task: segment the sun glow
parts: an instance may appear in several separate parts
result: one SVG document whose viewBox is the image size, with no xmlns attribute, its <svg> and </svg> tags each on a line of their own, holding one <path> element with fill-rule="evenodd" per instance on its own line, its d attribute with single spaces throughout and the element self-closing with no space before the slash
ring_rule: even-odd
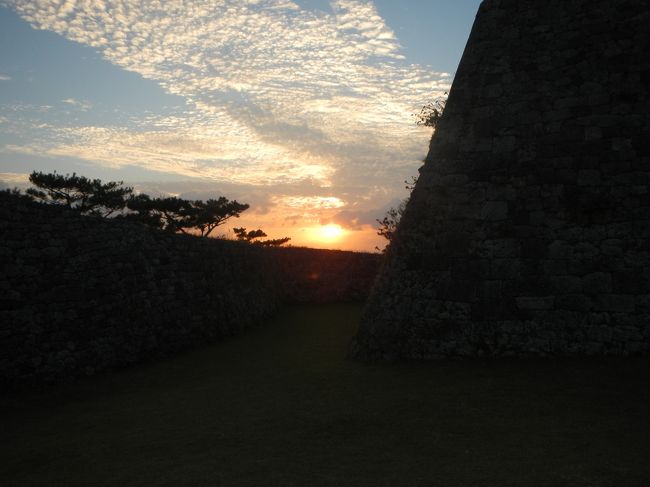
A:
<svg viewBox="0 0 650 487">
<path fill-rule="evenodd" d="M 320 227 L 316 229 L 316 236 L 319 241 L 324 242 L 333 242 L 340 239 L 344 234 L 344 230 L 339 225 L 333 224 L 329 224 Z"/>
</svg>

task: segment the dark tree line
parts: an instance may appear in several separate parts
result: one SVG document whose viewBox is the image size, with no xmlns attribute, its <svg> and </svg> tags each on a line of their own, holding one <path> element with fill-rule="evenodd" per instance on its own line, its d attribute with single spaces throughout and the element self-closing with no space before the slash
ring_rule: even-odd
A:
<svg viewBox="0 0 650 487">
<path fill-rule="evenodd" d="M 240 214 L 249 208 L 248 204 L 231 201 L 222 196 L 216 199 L 200 200 L 189 200 L 176 197 L 152 197 L 146 194 L 135 194 L 132 187 L 124 186 L 123 181 L 103 183 L 100 179 L 90 179 L 74 174 L 65 176 L 55 173 L 48 174 L 34 171 L 29 175 L 29 181 L 36 187 L 27 189 L 26 194 L 34 200 L 67 207 L 84 215 L 118 218 L 138 222 L 171 233 L 197 234 L 207 238 L 214 230 L 232 218 L 239 218 Z M 287 238 L 261 241 L 255 239 L 267 236 L 261 229 L 246 233 L 245 228 L 235 228 L 234 232 L 238 240 L 269 246 L 282 245 L 291 239 Z"/>
</svg>

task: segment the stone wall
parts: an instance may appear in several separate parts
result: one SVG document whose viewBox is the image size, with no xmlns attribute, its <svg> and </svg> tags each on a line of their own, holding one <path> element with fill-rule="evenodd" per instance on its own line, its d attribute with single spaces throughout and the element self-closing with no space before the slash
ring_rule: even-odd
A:
<svg viewBox="0 0 650 487">
<path fill-rule="evenodd" d="M 162 233 L 135 223 L 86 217 L 55 207 L 28 202 L 4 192 L 0 196 L 0 382 L 59 380 L 170 354 L 182 348 L 238 333 L 270 316 L 281 303 L 291 302 L 363 300 L 372 282 L 380 255 L 296 248 L 266 249 L 241 243 Z"/>
<path fill-rule="evenodd" d="M 449 96 L 447 106 L 380 279 L 371 296 L 353 352 L 359 357 L 432 359 L 448 356 L 580 354 L 633 354 L 650 350 L 650 189 L 650 2 L 639 0 L 484 0 L 479 11 Z"/>
<path fill-rule="evenodd" d="M 364 302 L 367 298 L 381 263 L 383 255 L 377 254 L 293 247 L 264 248 L 264 257 L 269 263 L 277 288 L 281 290 L 282 302 L 297 303 Z"/>
</svg>

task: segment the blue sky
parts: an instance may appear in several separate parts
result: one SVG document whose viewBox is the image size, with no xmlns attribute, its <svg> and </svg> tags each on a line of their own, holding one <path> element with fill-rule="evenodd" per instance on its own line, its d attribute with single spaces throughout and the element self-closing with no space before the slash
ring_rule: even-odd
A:
<svg viewBox="0 0 650 487">
<path fill-rule="evenodd" d="M 124 0 L 64 1 L 0 0 L 0 178 L 7 186 L 20 185 L 31 170 L 73 172 L 106 180 L 123 180 L 148 193 L 204 198 L 221 194 L 252 204 L 238 225 L 263 228 L 273 237 L 289 235 L 296 244 L 371 250 L 380 240 L 374 235 L 373 222 L 405 196 L 403 180 L 416 173 L 427 148 L 430 131 L 413 124 L 412 112 L 449 89 L 480 0 L 231 0 L 195 1 L 139 2 Z M 338 224 L 346 231 L 334 241 L 326 241 L 318 229 L 327 224 Z"/>
</svg>

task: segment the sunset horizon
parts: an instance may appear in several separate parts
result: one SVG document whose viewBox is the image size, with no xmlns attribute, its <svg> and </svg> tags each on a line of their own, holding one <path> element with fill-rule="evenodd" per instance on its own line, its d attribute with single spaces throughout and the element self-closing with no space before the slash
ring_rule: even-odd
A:
<svg viewBox="0 0 650 487">
<path fill-rule="evenodd" d="M 397 486 L 649 486 L 650 475 L 650 121 L 650 1 L 641 0 L 0 0 L 0 432 L 0 477 L 4 486 Z"/>
<path fill-rule="evenodd" d="M 203 200 L 221 196 L 251 205 L 233 225 L 263 230 L 272 238 L 291 237 L 290 245 L 373 252 L 387 243 L 377 232 L 377 221 L 409 194 L 403 182 L 416 174 L 428 149 L 432 129 L 415 125 L 413 116 L 423 105 L 447 93 L 480 1 L 474 0 L 461 6 L 449 0 L 434 2 L 399 2 L 359 0 L 313 1 L 258 0 L 156 4 L 132 4 L 120 1 L 51 3 L 5 0 L 0 5 L 0 186 L 26 188 L 31 171 L 78 175 L 110 181 L 122 181 L 139 193 Z M 232 224 L 214 235 L 232 237 Z M 447 20 L 430 25 L 431 14 Z"/>
</svg>

